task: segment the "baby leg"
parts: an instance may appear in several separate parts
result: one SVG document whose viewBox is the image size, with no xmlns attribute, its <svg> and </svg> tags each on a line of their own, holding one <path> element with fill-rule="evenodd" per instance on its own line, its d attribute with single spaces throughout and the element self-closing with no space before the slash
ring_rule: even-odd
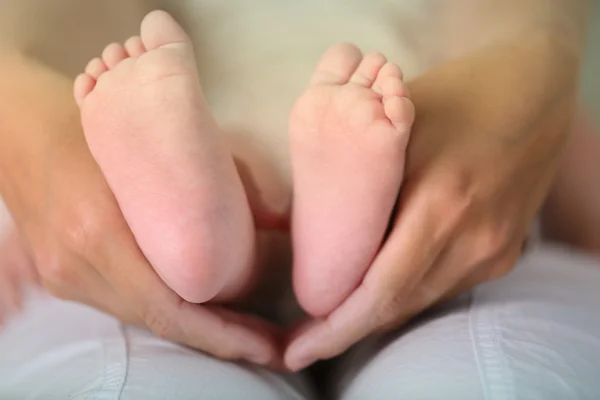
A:
<svg viewBox="0 0 600 400">
<path fill-rule="evenodd" d="M 290 135 L 294 188 L 292 216 L 292 226 L 294 261 L 293 279 L 295 292 L 300 303 L 306 311 L 315 316 L 325 315 L 332 311 L 357 287 L 378 251 L 384 237 L 403 177 L 406 147 L 414 117 L 414 109 L 402 80 L 402 72 L 395 64 L 389 63 L 379 52 L 363 56 L 355 46 L 339 44 L 328 51 L 318 66 L 309 89 L 298 101 L 292 113 L 290 123 Z"/>
<path fill-rule="evenodd" d="M 82 123 L 89 147 L 105 176 L 142 251 L 164 281 L 185 300 L 199 303 L 211 300 L 229 300 L 240 294 L 247 284 L 254 265 L 255 237 L 252 215 L 231 154 L 209 109 L 201 90 L 191 41 L 181 27 L 166 13 L 157 10 L 146 17 L 141 25 L 141 37 L 133 37 L 122 46 L 115 44 L 106 47 L 102 57 L 91 61 L 86 70 L 75 82 L 75 97 L 81 109 Z"/>
</svg>

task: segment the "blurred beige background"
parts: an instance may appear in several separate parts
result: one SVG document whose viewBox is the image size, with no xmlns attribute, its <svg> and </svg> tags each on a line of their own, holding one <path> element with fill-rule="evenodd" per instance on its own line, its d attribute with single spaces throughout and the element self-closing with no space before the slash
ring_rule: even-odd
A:
<svg viewBox="0 0 600 400">
<path fill-rule="evenodd" d="M 90 58 L 97 55 L 105 45 L 111 41 L 121 41 L 137 31 L 141 18 L 146 12 L 159 7 L 171 9 L 192 32 L 195 38 L 203 38 L 205 25 L 209 25 L 212 21 L 198 17 L 202 23 L 190 26 L 186 13 L 176 12 L 185 5 L 193 4 L 192 0 L 167 1 L 163 0 L 106 0 L 98 2 L 75 0 L 46 1 L 42 0 L 0 0 L 0 50 L 6 43 L 23 47 L 52 65 L 57 67 L 68 59 L 70 65 L 60 65 L 60 69 L 72 75 L 76 75 Z M 588 54 L 584 65 L 581 88 L 585 105 L 589 108 L 594 119 L 600 124 L 600 0 L 592 0 L 590 39 L 588 43 Z M 200 43 L 203 53 L 215 51 L 214 47 Z M 35 25 L 23 26 L 23 19 L 36 20 Z M 388 55 L 390 44 L 383 41 L 386 45 L 381 50 Z M 53 40 L 46 40 L 49 32 L 53 35 Z M 250 4 L 242 0 L 238 0 L 239 4 Z M 121 12 L 111 12 L 117 6 Z M 83 23 L 87 29 L 80 29 Z M 111 29 L 105 29 L 105 25 L 109 25 Z M 204 91 L 211 91 L 206 86 Z M 205 2 L 213 5 L 219 3 Z M 169 3 L 171 7 L 163 7 Z M 79 18 L 71 18 L 75 14 Z"/>
<path fill-rule="evenodd" d="M 591 18 L 591 22 L 590 39 L 588 43 L 588 52 L 586 61 L 583 72 L 582 81 L 582 89 L 584 100 L 598 126 L 600 126 L 600 0 L 593 0 L 594 7 Z"/>
</svg>

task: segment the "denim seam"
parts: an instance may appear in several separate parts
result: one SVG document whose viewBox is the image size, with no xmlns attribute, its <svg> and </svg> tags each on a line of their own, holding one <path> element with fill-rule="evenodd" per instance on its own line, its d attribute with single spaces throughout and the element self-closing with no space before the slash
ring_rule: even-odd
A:
<svg viewBox="0 0 600 400">
<path fill-rule="evenodd" d="M 125 325 L 122 323 L 119 324 L 119 329 L 121 333 L 123 340 L 123 361 L 122 376 L 121 383 L 117 389 L 116 396 L 117 394 L 116 400 L 120 400 L 122 396 L 129 374 L 129 369 L 130 365 L 129 360 L 129 344 Z"/>
<path fill-rule="evenodd" d="M 485 400 L 516 400 L 516 396 L 512 374 L 508 365 L 508 361 L 499 341 L 501 334 L 496 328 L 493 313 L 493 309 L 489 307 L 483 307 L 477 304 L 476 297 L 477 288 L 471 293 L 469 308 L 469 327 L 474 354 L 477 365 Z"/>
<path fill-rule="evenodd" d="M 128 351 L 128 345 L 125 332 L 125 328 L 122 323 L 118 323 L 117 327 L 119 339 L 105 339 L 102 341 L 104 357 L 104 367 L 102 377 L 102 383 L 95 391 L 92 399 L 97 400 L 120 400 L 127 380 L 129 370 Z"/>
</svg>

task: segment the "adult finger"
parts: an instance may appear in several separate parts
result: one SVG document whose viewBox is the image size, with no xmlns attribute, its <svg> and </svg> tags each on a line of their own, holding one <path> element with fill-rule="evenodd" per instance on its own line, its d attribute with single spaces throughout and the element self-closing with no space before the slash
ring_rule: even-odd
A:
<svg viewBox="0 0 600 400">
<path fill-rule="evenodd" d="M 3 257 L 0 261 L 0 312 L 1 314 L 3 309 L 6 314 L 15 312 L 21 309 L 22 305 L 22 294 L 21 283 L 17 269 L 20 266 L 17 264 L 18 260 L 14 256 L 15 252 L 11 249 L 7 252 L 0 251 L 0 257 Z"/>
<path fill-rule="evenodd" d="M 20 310 L 22 305 L 21 296 L 22 296 L 20 283 L 12 270 L 6 268 L 11 268 L 13 266 L 1 265 L 2 271 L 0 271 L 0 318 L 3 315 L 8 315 Z"/>
<path fill-rule="evenodd" d="M 8 238 L 6 238 L 0 250 L 0 254 L 4 257 L 6 262 L 13 262 L 16 268 L 14 270 L 16 271 L 17 277 L 21 282 L 31 285 L 39 285 L 39 277 L 33 261 L 27 249 L 25 242 L 16 229 L 14 229 Z"/>
<path fill-rule="evenodd" d="M 156 335 L 206 352 L 223 359 L 233 360 L 244 359 L 257 364 L 270 365 L 277 359 L 277 349 L 273 339 L 264 331 L 257 330 L 250 327 L 248 320 L 253 318 L 249 316 L 233 320 L 202 306 L 186 302 L 169 289 L 153 270 L 139 249 L 131 233 L 126 227 L 116 232 L 101 246 L 97 246 L 91 253 L 90 262 L 99 267 L 99 271 L 109 283 L 118 295 L 127 302 L 135 312 Z"/>
<path fill-rule="evenodd" d="M 361 284 L 342 305 L 324 320 L 314 320 L 302 325 L 292 337 L 285 354 L 285 365 L 292 370 L 299 370 L 319 359 L 329 359 L 341 353 L 360 340 L 391 321 L 395 321 L 403 311 L 414 288 L 421 280 L 444 247 L 453 228 L 454 223 L 440 224 L 439 216 L 432 212 L 431 203 L 424 192 L 413 196 L 408 192 L 408 201 L 400 206 L 397 222 L 385 244 Z"/>
</svg>

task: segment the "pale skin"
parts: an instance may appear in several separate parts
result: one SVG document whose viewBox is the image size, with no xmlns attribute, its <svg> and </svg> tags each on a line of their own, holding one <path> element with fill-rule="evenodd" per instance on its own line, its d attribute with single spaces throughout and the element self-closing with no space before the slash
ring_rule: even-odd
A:
<svg viewBox="0 0 600 400">
<path fill-rule="evenodd" d="M 196 303 L 238 301 L 255 279 L 258 269 L 265 269 L 255 262 L 255 234 L 250 206 L 231 153 L 202 95 L 191 40 L 180 26 L 166 12 L 152 12 L 141 23 L 141 36 L 133 36 L 122 45 L 114 44 L 107 47 L 100 58 L 94 58 L 74 82 L 74 94 L 81 111 L 82 125 L 91 152 L 104 174 L 142 251 L 162 279 L 183 299 Z M 378 52 L 364 56 L 354 45 L 333 46 L 320 61 L 308 89 L 291 112 L 290 132 L 294 165 L 294 208 L 292 221 L 295 259 L 304 261 L 294 265 L 297 293 L 313 295 L 310 299 L 300 298 L 301 305 L 312 311 L 317 304 L 322 315 L 332 311 L 358 283 L 381 244 L 401 184 L 406 146 L 414 117 L 414 109 L 402 80 L 402 71 Z M 313 290 L 319 282 L 331 282 L 336 274 L 339 289 L 326 284 L 323 290 Z M 353 249 L 342 259 L 338 256 L 340 245 Z M 342 231 L 355 232 L 348 239 Z"/>
<path fill-rule="evenodd" d="M 403 193 L 398 223 L 358 290 L 324 323 L 315 322 L 292 341 L 286 355 L 287 366 L 294 370 L 319 358 L 329 358 L 373 331 L 400 326 L 405 320 L 446 295 L 503 274 L 511 268 L 519 252 L 526 228 L 549 188 L 575 99 L 575 75 L 579 60 L 577 35 L 556 41 L 551 31 L 542 28 L 515 34 L 515 42 L 476 45 L 475 54 L 444 64 L 410 85 L 419 118 L 409 152 L 407 190 Z M 3 93 L 16 93 L 0 110 L 8 110 L 13 118 L 3 119 L 1 191 L 38 264 L 43 282 L 55 295 L 88 303 L 130 322 L 146 323 L 157 333 L 228 359 L 244 358 L 274 366 L 277 355 L 272 339 L 245 317 L 235 316 L 233 324 L 223 324 L 232 314 L 184 303 L 157 278 L 137 247 L 111 193 L 85 147 L 70 96 L 69 81 L 17 56 L 4 65 L 11 80 L 2 81 Z M 491 183 L 480 174 L 465 182 L 465 175 L 505 164 L 499 180 Z M 554 8 L 562 16 L 578 6 L 575 2 L 544 2 L 544 8 Z M 460 210 L 457 220 L 444 228 L 432 222 L 439 219 L 432 212 L 450 216 Z M 498 231 L 494 221 L 510 221 L 504 235 L 496 237 L 484 234 Z M 515 181 L 514 176 L 531 178 L 522 188 L 507 187 Z M 39 119 L 19 119 L 19 113 L 29 113 L 39 107 Z M 515 104 L 514 86 L 524 91 L 524 104 Z M 451 89 L 440 93 L 435 85 L 452 81 Z M 23 89 L 12 84 L 19 75 L 29 85 Z M 421 235 L 404 235 L 415 226 L 424 227 Z M 486 155 L 496 162 L 472 159 L 473 153 Z M 407 248 L 432 248 L 413 255 Z M 520 2 L 513 6 L 516 14 L 520 3 L 533 7 L 537 2 Z M 540 134 L 550 138 L 542 143 L 532 139 Z M 521 68 L 528 57 L 535 61 L 529 68 Z M 29 168 L 19 168 L 24 158 L 30 160 Z M 123 262 L 131 267 L 126 271 L 115 267 Z M 498 77 L 510 85 L 493 85 Z M 505 114 L 513 116 L 510 127 L 505 122 Z M 483 236 L 488 245 L 476 243 Z M 486 219 L 486 213 L 499 219 Z M 471 248 L 481 249 L 473 256 Z M 239 344 L 243 331 L 245 344 Z"/>
<path fill-rule="evenodd" d="M 530 29 L 524 24 L 513 25 L 508 33 L 492 29 L 489 42 L 480 48 L 430 71 L 409 85 L 417 111 L 417 121 L 409 149 L 407 172 L 397 217 L 390 236 L 360 285 L 344 303 L 325 319 L 308 321 L 297 330 L 286 350 L 285 363 L 292 370 L 301 369 L 317 360 L 334 357 L 371 333 L 394 329 L 429 306 L 483 282 L 503 276 L 512 269 L 521 253 L 531 222 L 551 187 L 555 171 L 559 168 L 561 150 L 568 134 L 577 97 L 576 86 L 585 22 L 585 2 L 532 2 L 486 2 L 487 7 L 510 11 L 535 28 Z M 446 90 L 436 93 L 434 88 L 443 86 Z M 515 89 L 519 87 L 519 100 L 515 98 Z"/>
<path fill-rule="evenodd" d="M 402 70 L 379 53 L 363 55 L 354 45 L 342 44 L 329 49 L 318 64 L 307 91 L 299 98 L 291 112 L 290 123 L 290 143 L 294 189 L 292 206 L 293 282 L 295 295 L 306 312 L 314 316 L 328 315 L 348 296 L 361 280 L 382 243 L 403 177 L 406 148 L 414 119 L 414 106 L 402 81 Z"/>
<path fill-rule="evenodd" d="M 94 58 L 75 81 L 74 94 L 81 111 L 82 124 L 88 145 L 112 190 L 141 250 L 163 280 L 184 300 L 194 303 L 233 300 L 246 290 L 255 266 L 255 232 L 251 210 L 232 155 L 224 142 L 217 123 L 212 116 L 200 89 L 191 41 L 185 32 L 165 13 L 156 12 L 147 16 L 141 24 L 141 35 L 130 38 L 124 45 L 112 44 L 105 48 L 101 58 Z"/>
</svg>

